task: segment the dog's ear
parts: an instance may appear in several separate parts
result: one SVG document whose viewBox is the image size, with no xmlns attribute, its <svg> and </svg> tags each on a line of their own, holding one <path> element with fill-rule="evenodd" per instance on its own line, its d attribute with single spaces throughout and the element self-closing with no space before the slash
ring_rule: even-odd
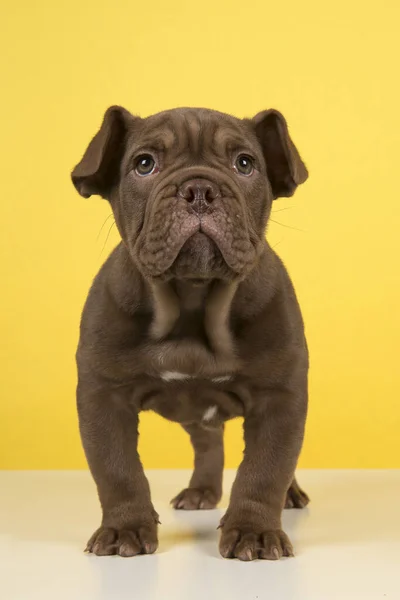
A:
<svg viewBox="0 0 400 600">
<path fill-rule="evenodd" d="M 135 118 L 124 108 L 117 106 L 112 106 L 105 113 L 100 129 L 91 141 L 82 159 L 73 170 L 71 175 L 72 181 L 77 190 L 86 199 L 92 195 L 100 195 L 106 199 L 114 183 L 118 180 L 120 164 L 124 151 L 128 131 Z"/>
<path fill-rule="evenodd" d="M 304 183 L 308 177 L 308 171 L 289 135 L 287 124 L 282 114 L 278 110 L 270 109 L 259 113 L 253 118 L 256 134 L 261 145 L 266 163 L 268 178 L 272 188 L 274 199 L 281 197 L 288 197 L 293 195 L 298 185 Z"/>
</svg>

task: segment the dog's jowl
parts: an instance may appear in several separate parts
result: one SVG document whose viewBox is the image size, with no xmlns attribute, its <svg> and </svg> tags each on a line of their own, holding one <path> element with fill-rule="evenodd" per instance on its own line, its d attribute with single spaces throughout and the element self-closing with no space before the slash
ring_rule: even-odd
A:
<svg viewBox="0 0 400 600">
<path fill-rule="evenodd" d="M 77 396 L 81 436 L 87 459 L 98 489 L 103 515 L 101 525 L 88 542 L 87 550 L 98 555 L 132 556 L 156 551 L 158 519 L 137 450 L 139 411 L 150 410 L 181 424 L 190 437 L 195 453 L 195 469 L 187 487 L 171 501 L 175 509 L 214 509 L 221 497 L 224 456 L 223 430 L 225 421 L 240 415 L 244 420 L 245 453 L 232 489 L 229 507 L 221 522 L 220 551 L 223 557 L 245 559 L 276 559 L 293 554 L 291 543 L 281 528 L 282 508 L 303 508 L 309 500 L 293 477 L 302 443 L 307 409 L 308 356 L 301 313 L 285 267 L 264 238 L 273 199 L 292 195 L 309 175 L 290 137 L 285 119 L 277 110 L 267 110 L 245 121 L 207 109 L 176 109 L 142 119 L 117 106 L 107 110 L 101 127 L 72 173 L 73 184 L 83 197 L 99 194 L 110 202 L 122 240 L 96 276 L 83 312 L 77 358 L 79 378 Z"/>
</svg>

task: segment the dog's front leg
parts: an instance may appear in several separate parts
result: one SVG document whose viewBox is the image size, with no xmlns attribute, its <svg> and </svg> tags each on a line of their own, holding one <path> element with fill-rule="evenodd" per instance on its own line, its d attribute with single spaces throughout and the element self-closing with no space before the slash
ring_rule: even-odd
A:
<svg viewBox="0 0 400 600">
<path fill-rule="evenodd" d="M 151 502 L 149 484 L 144 474 L 137 450 L 138 430 L 138 411 L 128 403 L 128 394 L 117 390 L 104 389 L 100 386 L 96 389 L 92 381 L 89 386 L 80 381 L 78 385 L 77 399 L 81 437 L 90 469 L 96 483 L 103 514 L 101 526 L 93 535 L 87 545 L 87 551 L 100 555 L 118 554 L 125 557 L 154 552 L 158 546 L 157 533 L 158 516 L 155 512 Z"/>
<path fill-rule="evenodd" d="M 292 480 L 303 438 L 307 400 L 295 393 L 269 390 L 264 399 L 256 403 L 245 417 L 244 427 L 245 453 L 232 489 L 229 507 L 221 522 L 220 553 L 227 558 L 238 558 L 242 560 L 251 560 L 258 558 L 275 560 L 283 556 L 293 556 L 293 550 L 289 539 L 281 527 L 281 516 L 285 501 L 287 491 Z"/>
</svg>

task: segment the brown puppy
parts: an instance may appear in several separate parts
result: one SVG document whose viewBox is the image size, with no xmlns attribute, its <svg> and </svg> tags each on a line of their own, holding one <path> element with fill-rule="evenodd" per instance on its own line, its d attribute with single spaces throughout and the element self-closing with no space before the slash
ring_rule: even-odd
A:
<svg viewBox="0 0 400 600">
<path fill-rule="evenodd" d="M 309 500 L 293 478 L 302 443 L 307 409 L 308 356 L 301 315 L 290 279 L 283 265 L 264 237 L 273 199 L 294 194 L 296 187 L 307 179 L 307 170 L 290 138 L 284 117 L 275 110 L 264 111 L 251 120 L 242 120 L 206 109 L 176 109 L 142 119 L 117 106 L 107 110 L 101 127 L 72 174 L 73 183 L 83 197 L 99 194 L 110 202 L 122 240 L 96 277 L 84 309 L 77 358 L 79 378 L 77 396 L 81 435 L 89 465 L 97 486 L 103 512 L 102 524 L 89 541 L 88 550 L 98 555 L 130 556 L 156 551 L 158 516 L 153 507 L 148 484 L 137 451 L 139 411 L 148 409 L 181 424 L 190 436 L 195 452 L 195 469 L 189 485 L 172 502 L 176 509 L 213 509 L 221 498 L 223 463 L 223 429 L 225 420 L 244 416 L 245 455 L 232 490 L 229 507 L 221 523 L 220 553 L 225 557 L 276 559 L 293 554 L 291 543 L 281 528 L 282 507 L 304 507 Z"/>
</svg>

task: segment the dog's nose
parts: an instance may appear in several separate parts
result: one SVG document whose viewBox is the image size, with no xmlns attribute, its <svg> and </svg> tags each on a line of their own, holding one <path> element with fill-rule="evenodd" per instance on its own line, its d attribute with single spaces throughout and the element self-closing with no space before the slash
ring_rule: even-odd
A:
<svg viewBox="0 0 400 600">
<path fill-rule="evenodd" d="M 199 178 L 186 181 L 179 188 L 178 194 L 190 204 L 195 212 L 200 213 L 205 212 L 211 203 L 220 196 L 220 191 L 217 185 L 206 179 Z"/>
</svg>

